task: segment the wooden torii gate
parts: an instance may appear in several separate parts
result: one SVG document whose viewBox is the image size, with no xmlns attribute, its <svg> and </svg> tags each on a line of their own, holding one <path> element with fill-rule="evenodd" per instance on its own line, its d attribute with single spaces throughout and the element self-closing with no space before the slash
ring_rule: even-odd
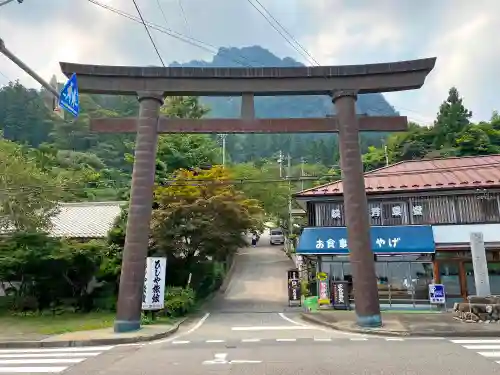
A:
<svg viewBox="0 0 500 375">
<path fill-rule="evenodd" d="M 339 132 L 339 139 L 346 220 L 355 294 L 355 306 L 358 324 L 362 326 L 381 326 L 381 318 L 373 254 L 370 244 L 370 229 L 368 211 L 359 141 L 359 131 L 405 131 L 408 120 L 404 117 L 369 117 L 356 115 L 355 105 L 358 94 L 419 89 L 435 64 L 436 58 L 365 65 L 277 68 L 172 68 L 83 65 L 61 62 L 60 66 L 66 76 L 77 73 L 80 93 L 136 95 L 140 103 L 138 119 L 97 119 L 92 121 L 91 129 L 98 132 L 136 132 L 135 160 L 132 177 L 132 185 L 115 325 L 115 333 L 140 329 L 142 291 L 150 228 L 157 142 L 158 133 L 284 133 Z M 254 96 L 269 96 L 292 95 L 331 95 L 337 115 L 331 118 L 293 119 L 255 119 Z M 158 117 L 165 96 L 242 96 L 241 119 L 170 119 Z"/>
</svg>

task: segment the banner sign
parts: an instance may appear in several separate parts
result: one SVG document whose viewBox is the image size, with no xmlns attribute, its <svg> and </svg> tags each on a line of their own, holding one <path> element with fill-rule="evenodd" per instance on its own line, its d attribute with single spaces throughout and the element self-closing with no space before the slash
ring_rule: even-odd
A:
<svg viewBox="0 0 500 375">
<path fill-rule="evenodd" d="M 142 310 L 160 310 L 164 308 L 165 279 L 166 275 L 166 257 L 147 257 L 143 291 Z"/>
<path fill-rule="evenodd" d="M 334 309 L 339 309 L 346 310 L 350 309 L 350 299 L 348 285 L 348 281 L 332 281 L 332 293 L 333 305 Z"/>
<path fill-rule="evenodd" d="M 301 307 L 301 285 L 300 280 L 299 273 L 298 269 L 293 269 L 288 271 L 288 291 L 289 307 L 293 304 L 297 304 Z"/>
<path fill-rule="evenodd" d="M 330 300 L 328 280 L 326 279 L 327 280 L 322 280 L 318 281 L 319 291 L 319 304 L 322 305 L 329 305 L 331 301 Z"/>
</svg>

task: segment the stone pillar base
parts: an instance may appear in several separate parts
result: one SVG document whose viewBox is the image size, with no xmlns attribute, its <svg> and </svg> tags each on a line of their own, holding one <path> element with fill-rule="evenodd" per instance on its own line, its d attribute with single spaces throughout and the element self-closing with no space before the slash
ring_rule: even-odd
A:
<svg viewBox="0 0 500 375">
<path fill-rule="evenodd" d="M 377 328 L 382 326 L 382 319 L 380 314 L 376 314 L 378 315 L 365 316 L 361 316 L 357 315 L 357 325 L 364 328 Z"/>
<path fill-rule="evenodd" d="M 136 331 L 140 329 L 140 321 L 131 321 L 119 320 L 115 320 L 114 325 L 114 332 L 117 333 L 125 333 L 127 332 Z"/>
</svg>

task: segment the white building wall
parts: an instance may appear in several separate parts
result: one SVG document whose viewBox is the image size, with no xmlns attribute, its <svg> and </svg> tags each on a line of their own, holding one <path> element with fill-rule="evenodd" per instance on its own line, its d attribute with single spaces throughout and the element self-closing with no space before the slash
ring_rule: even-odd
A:
<svg viewBox="0 0 500 375">
<path fill-rule="evenodd" d="M 500 243 L 500 223 L 496 223 L 492 224 L 482 224 L 454 225 L 438 225 L 432 226 L 434 238 L 436 245 L 445 244 L 470 244 L 470 233 L 475 232 L 479 232 L 483 233 L 484 241 L 486 243 Z"/>
</svg>

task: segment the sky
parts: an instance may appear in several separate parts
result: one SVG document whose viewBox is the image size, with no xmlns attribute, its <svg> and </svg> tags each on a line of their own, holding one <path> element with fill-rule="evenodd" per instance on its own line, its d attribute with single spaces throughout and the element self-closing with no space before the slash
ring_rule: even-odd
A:
<svg viewBox="0 0 500 375">
<path fill-rule="evenodd" d="M 181 41 L 166 34 L 151 29 L 153 38 L 165 63 L 198 60 L 211 60 L 218 47 L 239 47 L 260 45 L 280 57 L 291 57 L 307 65 L 313 65 L 283 38 L 250 3 L 260 2 L 287 31 L 282 33 L 290 40 L 288 33 L 303 46 L 314 59 L 322 65 L 340 65 L 385 62 L 431 57 L 437 57 L 437 64 L 421 90 L 385 94 L 388 101 L 401 113 L 417 123 L 426 124 L 432 123 L 450 87 L 456 86 L 464 99 L 464 103 L 473 113 L 473 121 L 490 120 L 493 110 L 500 110 L 500 36 L 496 22 L 500 13 L 500 0 L 418 0 L 140 0 L 136 0 L 144 19 L 204 43 L 205 49 Z M 58 61 L 112 65 L 161 65 L 143 25 L 95 5 L 88 0 L 24 0 L 21 5 L 15 0 L 0 8 L 0 36 L 8 48 L 47 81 L 54 73 L 63 81 Z M 27 87 L 39 88 L 39 84 L 0 54 L 0 86 L 18 78 Z M 101 3 L 122 10 L 137 18 L 137 13 L 132 0 L 95 0 Z"/>
</svg>

